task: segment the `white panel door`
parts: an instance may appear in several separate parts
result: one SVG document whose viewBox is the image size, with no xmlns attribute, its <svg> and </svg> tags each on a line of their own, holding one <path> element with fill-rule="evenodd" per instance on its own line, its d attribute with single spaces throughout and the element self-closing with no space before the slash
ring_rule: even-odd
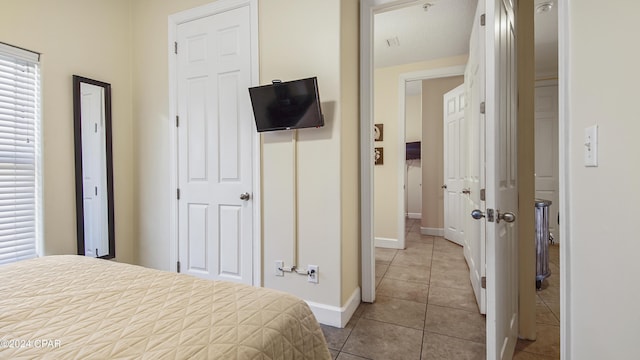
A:
<svg viewBox="0 0 640 360">
<path fill-rule="evenodd" d="M 464 224 L 466 216 L 463 206 L 463 195 L 466 164 L 465 160 L 466 154 L 465 147 L 467 142 L 463 140 L 465 125 L 465 89 L 463 84 L 446 93 L 443 98 L 444 104 L 443 112 L 444 116 L 444 182 L 445 186 L 444 205 L 444 238 L 462 246 L 464 237 Z"/>
<path fill-rule="evenodd" d="M 518 208 L 517 189 L 517 87 L 516 64 L 515 20 L 512 0 L 487 0 L 486 7 L 486 117 L 486 210 L 485 215 L 486 229 L 487 327 L 487 359 L 512 359 L 517 338 L 518 322 L 518 263 L 517 228 L 515 220 Z"/>
<path fill-rule="evenodd" d="M 558 135 L 558 89 L 557 85 L 550 85 L 546 86 L 536 86 L 535 93 L 535 184 L 536 198 L 553 201 L 549 208 L 549 229 L 553 236 L 556 242 L 560 241 L 558 220 L 559 198 Z"/>
<path fill-rule="evenodd" d="M 467 168 L 464 187 L 470 192 L 463 198 L 465 213 L 464 255 L 470 271 L 470 278 L 477 304 L 481 313 L 486 315 L 486 290 L 482 285 L 482 279 L 486 274 L 485 222 L 473 220 L 469 215 L 474 209 L 486 210 L 480 194 L 485 185 L 485 155 L 484 146 L 485 116 L 481 111 L 481 103 L 485 97 L 485 46 L 484 29 L 481 25 L 480 18 L 484 11 L 484 3 L 482 2 L 477 8 L 470 38 L 470 46 L 469 59 L 465 71 L 465 81 L 467 105 L 465 115 L 467 119 Z"/>
<path fill-rule="evenodd" d="M 106 153 L 106 143 L 104 97 L 104 91 L 102 87 L 81 82 L 80 87 L 81 100 L 82 142 L 83 199 L 85 256 L 98 257 L 107 255 L 109 251 L 108 215 L 107 210 Z"/>
<path fill-rule="evenodd" d="M 178 25 L 177 33 L 178 45 L 177 64 L 178 92 L 178 176 L 179 192 L 178 221 L 178 256 L 181 272 L 209 279 L 220 279 L 252 284 L 252 205 L 252 147 L 253 127 L 248 89 L 251 85 L 250 18 L 249 6 L 246 6 Z"/>
</svg>

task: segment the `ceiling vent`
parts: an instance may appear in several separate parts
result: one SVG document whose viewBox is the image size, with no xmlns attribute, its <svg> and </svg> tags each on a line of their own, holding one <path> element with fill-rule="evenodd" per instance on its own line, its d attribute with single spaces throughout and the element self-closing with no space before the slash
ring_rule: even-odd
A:
<svg viewBox="0 0 640 360">
<path fill-rule="evenodd" d="M 400 45 L 398 37 L 397 36 L 392 38 L 386 39 L 386 43 L 389 48 L 396 47 Z"/>
</svg>

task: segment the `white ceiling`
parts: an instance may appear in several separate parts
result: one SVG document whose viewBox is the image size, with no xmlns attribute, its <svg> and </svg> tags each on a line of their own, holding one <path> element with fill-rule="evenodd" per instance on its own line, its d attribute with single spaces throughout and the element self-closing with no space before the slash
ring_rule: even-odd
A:
<svg viewBox="0 0 640 360">
<path fill-rule="evenodd" d="M 406 7 L 376 14 L 374 21 L 374 63 L 376 68 L 393 66 L 467 54 L 470 33 L 477 0 L 427 0 L 415 2 Z M 548 2 L 552 3 L 551 10 L 543 13 L 535 12 L 536 73 L 542 76 L 555 76 L 557 72 L 557 11 L 556 0 L 535 0 L 534 10 L 543 3 Z M 387 43 L 387 39 L 397 39 L 399 45 L 390 47 Z M 426 11 L 422 8 L 425 3 L 433 4 Z"/>
<path fill-rule="evenodd" d="M 422 2 L 417 2 L 413 5 L 394 10 L 376 14 L 374 20 L 374 61 L 375 67 L 385 67 L 467 54 L 470 33 L 477 0 L 430 0 Z M 391 47 L 387 46 L 387 39 L 397 38 L 399 42 L 398 46 Z M 425 3 L 432 3 L 427 12 L 422 8 Z"/>
</svg>

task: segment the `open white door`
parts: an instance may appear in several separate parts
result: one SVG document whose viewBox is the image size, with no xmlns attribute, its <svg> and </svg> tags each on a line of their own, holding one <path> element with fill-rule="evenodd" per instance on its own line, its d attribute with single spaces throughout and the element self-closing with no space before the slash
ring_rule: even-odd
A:
<svg viewBox="0 0 640 360">
<path fill-rule="evenodd" d="M 444 144 L 444 228 L 444 238 L 463 246 L 464 232 L 464 227 L 466 215 L 464 211 L 463 196 L 469 190 L 464 188 L 464 183 L 466 168 L 465 133 L 465 88 L 464 84 L 450 91 L 443 96 Z"/>
<path fill-rule="evenodd" d="M 554 237 L 555 241 L 559 243 L 560 239 L 559 223 L 558 218 L 559 200 L 558 133 L 559 129 L 558 124 L 558 88 L 557 83 L 536 84 L 535 94 L 535 198 L 549 200 L 553 203 L 549 208 L 549 230 Z"/>
<path fill-rule="evenodd" d="M 486 289 L 482 284 L 482 280 L 486 275 L 485 222 L 477 221 L 468 216 L 474 208 L 485 212 L 485 204 L 481 196 L 481 189 L 485 189 L 485 143 L 485 115 L 481 110 L 481 103 L 485 97 L 485 45 L 484 28 L 481 24 L 481 17 L 485 9 L 484 0 L 481 0 L 478 5 L 470 38 L 469 59 L 465 71 L 466 105 L 467 157 L 467 167 L 464 187 L 470 191 L 463 199 L 465 211 L 464 255 L 470 270 L 470 279 L 479 309 L 481 314 L 486 314 Z"/>
<path fill-rule="evenodd" d="M 481 215 L 480 210 L 474 212 L 476 219 L 483 214 L 486 224 L 487 345 L 487 359 L 512 359 L 517 339 L 518 319 L 518 310 L 517 227 L 515 222 L 517 215 L 517 159 L 516 155 L 517 143 L 517 88 L 514 1 L 510 0 L 487 0 L 485 16 L 486 54 L 486 141 L 485 145 L 486 157 L 486 211 Z"/>
</svg>

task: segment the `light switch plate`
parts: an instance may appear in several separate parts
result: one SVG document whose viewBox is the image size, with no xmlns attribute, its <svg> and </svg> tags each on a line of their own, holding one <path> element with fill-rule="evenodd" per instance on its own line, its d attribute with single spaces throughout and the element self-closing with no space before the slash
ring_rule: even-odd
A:
<svg viewBox="0 0 640 360">
<path fill-rule="evenodd" d="M 584 163 L 585 167 L 598 167 L 598 125 L 594 125 L 585 129 L 584 148 Z"/>
<path fill-rule="evenodd" d="M 284 276 L 284 271 L 282 270 L 284 266 L 284 261 L 282 260 L 276 260 L 275 263 L 275 276 Z"/>
</svg>

